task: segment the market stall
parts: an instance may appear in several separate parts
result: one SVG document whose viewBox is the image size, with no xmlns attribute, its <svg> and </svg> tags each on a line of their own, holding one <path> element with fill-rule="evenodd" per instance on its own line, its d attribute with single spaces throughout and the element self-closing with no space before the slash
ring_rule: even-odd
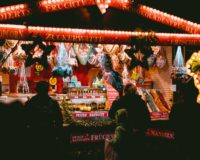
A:
<svg viewBox="0 0 200 160">
<path fill-rule="evenodd" d="M 68 142 L 71 146 L 79 144 L 83 149 L 85 144 L 104 143 L 104 140 L 112 138 L 114 132 L 115 124 L 108 116 L 108 112 L 114 100 L 123 94 L 123 86 L 129 82 L 134 83 L 137 87 L 138 92 L 146 103 L 151 117 L 151 124 L 147 131 L 146 136 L 170 141 L 174 139 L 174 134 L 168 121 L 171 108 L 175 102 L 174 95 L 176 88 L 175 80 L 180 79 L 187 80 L 184 60 L 180 47 L 174 47 L 174 45 L 191 45 L 196 46 L 200 44 L 199 25 L 141 4 L 132 5 L 132 1 L 108 1 L 103 2 L 99 1 L 50 1 L 42 0 L 37 6 L 41 13 L 53 12 L 85 6 L 97 5 L 103 15 L 109 6 L 131 13 L 135 12 L 140 15 L 147 18 L 185 31 L 193 34 L 149 32 L 143 32 L 142 29 L 133 31 L 120 31 L 93 29 L 67 28 L 40 26 L 0 24 L 0 37 L 1 41 L 0 48 L 0 101 L 7 103 L 17 99 L 24 103 L 35 94 L 35 87 L 36 83 L 42 80 L 49 82 L 50 86 L 50 95 L 59 102 L 62 111 Z M 28 16 L 35 13 L 25 4 L 12 6 L 0 8 L 1 14 L 0 21 L 5 20 Z M 191 61 L 187 61 L 187 70 L 191 69 L 190 75 L 195 77 L 197 87 L 198 85 L 198 74 L 193 74 L 198 65 L 194 66 L 192 60 L 199 58 L 197 52 Z"/>
<path fill-rule="evenodd" d="M 35 91 L 35 85 L 38 81 L 43 80 L 48 81 L 51 87 L 49 94 L 58 101 L 62 110 L 64 119 L 66 125 L 73 123 L 79 126 L 104 126 L 108 125 L 115 126 L 108 117 L 108 112 L 113 102 L 118 96 L 122 94 L 123 89 L 123 85 L 129 82 L 134 83 L 137 87 L 138 92 L 147 103 L 149 112 L 150 112 L 152 121 L 163 120 L 168 120 L 171 104 L 172 97 L 170 72 L 172 63 L 172 49 L 169 47 L 151 46 L 143 47 L 136 44 L 130 45 L 108 44 L 71 43 L 57 42 L 45 42 L 41 41 L 40 37 L 36 37 L 34 41 L 6 40 L 1 48 L 2 52 L 2 67 L 1 71 L 3 76 L 2 91 L 3 96 L 1 98 L 3 102 L 8 102 L 14 99 L 20 99 L 24 102 L 34 95 Z"/>
</svg>

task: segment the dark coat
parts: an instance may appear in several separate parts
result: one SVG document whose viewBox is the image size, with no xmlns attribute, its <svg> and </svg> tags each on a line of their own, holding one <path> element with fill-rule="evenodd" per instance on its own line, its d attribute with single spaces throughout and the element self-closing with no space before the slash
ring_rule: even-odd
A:
<svg viewBox="0 0 200 160">
<path fill-rule="evenodd" d="M 57 101 L 52 99 L 50 96 L 46 95 L 36 95 L 26 103 L 26 106 L 27 108 L 31 127 L 44 128 L 55 128 L 62 127 L 63 120 L 61 112 L 59 105 Z"/>
<path fill-rule="evenodd" d="M 62 117 L 61 110 L 57 101 L 53 100 L 50 96 L 46 95 L 36 95 L 26 103 L 28 124 L 29 130 L 29 154 L 34 155 L 34 159 L 42 158 L 40 159 L 45 158 L 45 159 L 58 157 L 59 147 L 59 142 L 61 138 L 62 132 L 63 119 Z"/>
<path fill-rule="evenodd" d="M 117 110 L 123 108 L 127 109 L 128 113 L 128 120 L 129 126 L 130 126 L 135 130 L 139 130 L 141 134 L 142 133 L 145 133 L 150 121 L 150 114 L 149 112 L 146 104 L 139 95 L 132 94 L 130 95 L 126 95 L 114 101 L 109 112 L 109 117 L 114 120 L 114 116 Z"/>
<path fill-rule="evenodd" d="M 190 156 L 190 158 L 195 160 L 200 158 L 199 152 L 198 148 L 200 147 L 200 129 L 199 125 L 200 119 L 200 105 L 195 102 L 192 102 L 186 101 L 181 103 L 180 103 L 173 106 L 170 113 L 170 121 L 173 131 L 174 129 L 175 135 L 175 141 L 177 145 L 179 153 L 182 156 Z"/>
</svg>

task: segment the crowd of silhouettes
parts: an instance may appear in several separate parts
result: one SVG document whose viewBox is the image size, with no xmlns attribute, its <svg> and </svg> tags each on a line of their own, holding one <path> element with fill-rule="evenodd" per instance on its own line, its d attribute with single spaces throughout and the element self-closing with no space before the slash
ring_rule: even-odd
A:
<svg viewBox="0 0 200 160">
<path fill-rule="evenodd" d="M 57 101 L 52 99 L 48 94 L 49 89 L 49 85 L 46 81 L 41 81 L 37 83 L 35 90 L 36 90 L 37 94 L 30 99 L 24 104 L 20 101 L 17 100 L 9 103 L 0 103 L 0 124 L 1 128 L 0 135 L 0 147 L 1 152 L 0 157 L 6 157 L 6 159 L 61 159 L 64 154 L 63 149 L 61 144 L 63 135 L 63 120 L 61 112 L 59 105 Z"/>
<path fill-rule="evenodd" d="M 48 94 L 49 88 L 49 83 L 42 81 L 37 83 L 35 90 L 38 93 L 30 99 L 24 104 L 20 101 L 17 100 L 10 103 L 4 103 L 0 102 L 0 124 L 1 128 L 0 135 L 0 159 L 6 157 L 6 159 L 60 159 L 64 156 L 63 147 L 60 142 L 66 143 L 63 140 L 63 120 L 60 108 L 58 102 L 50 97 Z M 109 111 L 109 117 L 116 121 L 115 137 L 110 142 L 117 153 L 118 157 L 118 160 L 141 159 L 145 159 L 147 155 L 145 149 L 144 143 L 146 131 L 150 123 L 150 114 L 145 102 L 137 92 L 136 86 L 130 83 L 124 87 L 124 94 L 114 101 Z M 193 79 L 185 83 L 184 82 L 180 88 L 180 94 L 181 100 L 174 104 L 170 113 L 170 121 L 171 127 L 175 134 L 175 142 L 177 150 L 176 154 L 173 159 L 190 160 L 195 160 L 200 159 L 200 155 L 198 152 L 200 141 L 200 128 L 198 123 L 200 122 L 200 107 L 197 101 L 198 90 L 194 85 Z"/>
</svg>

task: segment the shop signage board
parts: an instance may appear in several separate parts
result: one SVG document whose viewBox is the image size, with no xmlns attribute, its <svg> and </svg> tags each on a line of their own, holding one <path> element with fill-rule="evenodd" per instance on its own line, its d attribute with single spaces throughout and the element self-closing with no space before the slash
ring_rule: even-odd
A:
<svg viewBox="0 0 200 160">
<path fill-rule="evenodd" d="M 149 127 L 146 133 L 146 136 L 151 137 L 157 137 L 169 139 L 173 140 L 175 137 L 174 136 L 174 132 L 169 130 L 162 130 L 150 128 Z"/>
<path fill-rule="evenodd" d="M 74 112 L 73 115 L 74 118 L 93 118 L 102 117 L 106 117 L 104 118 L 108 117 L 108 111 L 99 111 L 95 112 L 91 111 L 93 112 Z"/>
<path fill-rule="evenodd" d="M 168 120 L 169 118 L 169 113 L 167 112 L 151 112 L 150 114 L 151 120 L 154 120 L 152 121 L 157 120 Z"/>
<path fill-rule="evenodd" d="M 83 134 L 71 134 L 70 137 L 70 143 L 72 144 L 85 143 L 102 142 L 106 140 L 107 139 L 112 139 L 114 137 L 114 133 L 94 133 L 92 134 L 87 133 Z M 162 130 L 151 128 L 149 128 L 146 133 L 146 136 L 149 137 L 156 137 L 163 138 L 171 140 L 174 140 L 174 132 L 169 130 Z"/>
<path fill-rule="evenodd" d="M 71 144 L 82 143 L 98 142 L 102 142 L 106 140 L 104 139 L 112 139 L 114 135 L 114 133 L 95 133 L 93 134 L 71 134 L 70 137 L 70 142 Z"/>
</svg>

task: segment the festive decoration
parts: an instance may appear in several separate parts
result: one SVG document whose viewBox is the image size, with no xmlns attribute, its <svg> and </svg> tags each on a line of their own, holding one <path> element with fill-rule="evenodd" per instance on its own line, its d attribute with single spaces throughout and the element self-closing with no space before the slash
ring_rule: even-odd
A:
<svg viewBox="0 0 200 160">
<path fill-rule="evenodd" d="M 2 7 L 0 7 L 0 13 L 1 13 L 0 17 L 0 21 L 3 21 L 13 19 L 24 17 L 30 15 L 31 11 L 30 13 L 30 9 L 29 9 L 27 4 L 17 4 L 19 5 L 14 5 Z"/>
<path fill-rule="evenodd" d="M 162 56 L 161 55 L 157 57 L 156 60 L 156 66 L 161 69 L 165 66 L 166 62 L 166 59 Z"/>
<path fill-rule="evenodd" d="M 145 5 L 137 5 L 135 8 L 137 14 L 138 14 L 144 17 L 154 21 L 159 22 L 161 23 L 175 28 L 180 29 L 187 32 L 195 34 L 196 33 L 200 33 L 200 25 L 196 23 L 191 22 L 173 15 L 171 15 L 153 8 L 149 7 Z"/>
<path fill-rule="evenodd" d="M 139 74 L 137 72 L 133 71 L 131 77 L 133 80 L 137 81 L 139 78 Z"/>
<path fill-rule="evenodd" d="M 2 63 L 1 66 L 3 66 L 3 65 L 9 57 L 11 54 L 13 49 L 16 45 L 18 42 L 18 40 L 8 40 L 6 39 L 3 44 L 4 45 L 0 46 L 0 62 Z"/>
<path fill-rule="evenodd" d="M 49 80 L 49 84 L 53 86 L 55 86 L 57 83 L 57 79 L 55 77 L 51 77 Z"/>
<path fill-rule="evenodd" d="M 181 29 L 190 33 L 200 33 L 200 25 L 172 15 L 166 13 L 150 7 L 141 4 L 133 5 L 133 1 L 129 0 L 96 0 L 96 2 L 92 0 L 86 0 L 88 1 L 82 0 L 71 1 L 67 0 L 43 0 L 39 2 L 38 7 L 41 12 L 53 12 L 58 11 L 75 8 L 86 6 L 89 6 L 97 4 L 97 5 L 102 13 L 105 13 L 108 6 L 122 10 L 131 12 L 135 12 L 140 15 L 152 20 L 180 29 Z M 9 6 L 5 7 L 1 7 L 0 10 L 1 13 L 0 20 L 4 20 L 18 18 L 30 15 L 31 13 L 30 9 L 29 9 L 27 4 L 21 4 L 17 5 Z"/>
<path fill-rule="evenodd" d="M 150 67 L 154 65 L 156 61 L 156 56 L 157 55 L 153 54 L 151 55 L 147 58 L 148 66 Z"/>
<path fill-rule="evenodd" d="M 67 64 L 67 60 L 68 56 L 66 53 L 66 49 L 64 45 L 64 43 L 61 43 L 58 51 L 57 60 L 56 66 L 53 68 L 52 73 L 54 77 L 64 77 L 71 76 L 73 73 L 72 66 L 70 66 Z"/>
<path fill-rule="evenodd" d="M 186 63 L 186 68 L 187 74 L 188 74 L 194 78 L 194 83 L 196 87 L 199 91 L 199 94 L 197 98 L 197 102 L 200 103 L 200 51 L 198 52 L 194 52 L 190 58 Z"/>
<path fill-rule="evenodd" d="M 108 118 L 88 118 L 74 119 L 73 116 L 72 112 L 71 112 L 67 110 L 66 113 L 66 121 L 69 125 L 70 124 L 74 126 L 81 127 L 102 127 L 111 126 L 115 126 L 115 122 L 112 120 Z"/>
<path fill-rule="evenodd" d="M 1 50 L 0 53 L 0 62 L 3 63 L 5 62 L 7 54 L 5 51 Z"/>
<path fill-rule="evenodd" d="M 110 3 L 111 3 L 111 0 L 95 0 L 98 7 L 102 14 L 104 14 L 105 13 L 107 8 L 108 8 Z"/>
<path fill-rule="evenodd" d="M 161 46 L 151 46 L 152 50 L 153 50 L 153 54 L 156 55 L 158 54 L 161 49 Z"/>
<path fill-rule="evenodd" d="M 44 70 L 44 67 L 42 65 L 38 64 L 35 65 L 35 70 L 38 72 L 40 72 Z"/>
<path fill-rule="evenodd" d="M 20 76 L 20 78 L 18 86 L 18 93 L 23 93 L 24 94 L 25 93 L 29 93 L 29 88 L 26 75 L 25 68 L 25 64 L 23 63 L 21 67 L 19 72 Z"/>
<path fill-rule="evenodd" d="M 18 42 L 17 40 L 5 40 L 5 44 L 4 42 L 3 46 L 1 46 L 1 53 L 0 51 L 1 55 L 0 53 L 1 60 L 0 63 L 1 61 L 0 67 L 2 72 L 5 73 L 17 74 L 17 68 L 14 64 L 14 61 L 11 55 L 14 47 L 15 47 Z"/>
<path fill-rule="evenodd" d="M 127 47 L 127 45 L 120 45 L 118 56 L 119 61 L 121 62 L 119 63 L 125 64 L 129 63 L 131 60 L 131 59 L 125 51 Z"/>
<path fill-rule="evenodd" d="M 32 40 L 32 37 L 29 35 L 35 36 L 39 35 L 43 42 L 44 41 L 54 41 L 71 42 L 92 43 L 123 44 L 121 43 L 131 44 L 131 37 L 152 37 L 152 32 L 141 32 L 119 31 L 105 30 L 83 29 L 63 28 L 41 27 L 27 26 L 29 27 L 22 25 L 12 25 L 0 24 L 0 39 L 9 39 L 28 40 Z M 187 34 L 165 33 L 154 33 L 155 37 L 157 37 L 156 45 L 183 45 L 187 46 L 188 45 L 192 46 L 199 45 L 200 43 L 200 35 L 198 34 Z"/>
<path fill-rule="evenodd" d="M 66 51 L 67 56 L 68 54 L 67 60 L 67 64 L 70 66 L 76 66 L 77 67 L 78 66 L 77 57 L 76 59 L 76 54 L 73 47 L 73 43 L 64 43 L 64 44 Z"/>
<path fill-rule="evenodd" d="M 185 63 L 184 58 L 182 54 L 181 46 L 179 46 L 178 45 L 177 50 L 174 60 L 172 69 L 172 73 L 171 75 L 172 79 L 183 80 L 187 80 L 188 78 L 187 74 L 186 73 Z"/>
<path fill-rule="evenodd" d="M 103 9 L 108 8 L 107 7 L 106 3 L 107 4 L 112 7 L 115 8 L 126 11 L 131 11 L 132 9 L 132 1 L 130 0 L 95 0 L 97 1 L 91 0 L 78 0 L 74 1 L 64 0 L 58 0 L 54 1 L 50 0 L 41 0 L 39 4 L 39 8 L 41 11 L 42 12 L 53 12 L 65 10 L 81 7 L 86 6 L 98 5 L 103 4 L 104 6 L 99 8 Z M 103 11 L 105 10 L 101 10 Z"/>
<path fill-rule="evenodd" d="M 101 67 L 103 71 L 103 79 L 114 88 L 119 92 L 119 95 L 122 95 L 123 91 L 123 82 L 121 77 L 118 72 L 114 71 L 113 68 L 110 56 L 107 54 L 105 54 L 101 62 Z"/>
<path fill-rule="evenodd" d="M 93 46 L 91 44 L 83 43 L 77 44 L 79 43 L 75 43 L 74 45 L 74 49 L 76 54 L 79 61 L 82 65 L 86 65 L 90 57 L 93 52 Z"/>
<path fill-rule="evenodd" d="M 20 68 L 22 64 L 23 63 L 24 63 L 27 57 L 25 52 L 21 47 L 22 42 L 19 42 L 17 45 L 17 49 L 12 53 L 12 57 L 14 61 L 14 66 L 17 66 L 15 67 Z"/>
<path fill-rule="evenodd" d="M 47 60 L 47 57 L 50 53 L 55 47 L 54 45 L 50 45 L 48 46 L 44 45 L 44 43 L 42 42 L 40 37 L 36 37 L 35 41 L 31 44 L 22 44 L 21 46 L 23 50 L 24 50 L 27 55 L 27 58 L 25 64 L 26 67 L 31 66 L 33 64 L 37 63 L 41 65 L 45 68 L 48 68 L 49 64 Z"/>
<path fill-rule="evenodd" d="M 128 56 L 131 57 L 131 61 L 129 66 L 128 67 L 129 70 L 131 70 L 135 67 L 139 65 L 144 68 L 148 69 L 148 63 L 147 61 L 149 57 L 153 54 L 153 51 L 150 45 L 152 44 L 156 44 L 157 38 L 157 36 L 156 38 L 153 32 L 149 37 L 142 36 L 136 37 L 132 37 L 131 41 L 132 45 L 133 46 L 129 49 L 126 49 L 125 52 L 127 52 Z"/>
</svg>

